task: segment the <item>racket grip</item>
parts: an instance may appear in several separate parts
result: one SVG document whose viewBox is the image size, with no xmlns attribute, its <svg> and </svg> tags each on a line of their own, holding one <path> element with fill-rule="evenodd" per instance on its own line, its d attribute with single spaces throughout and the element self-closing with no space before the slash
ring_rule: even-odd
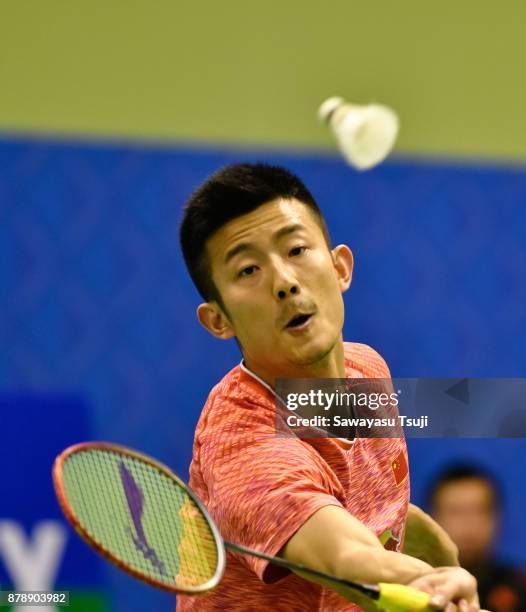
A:
<svg viewBox="0 0 526 612">
<path fill-rule="evenodd" d="M 430 595 L 417 589 L 404 585 L 389 583 L 379 583 L 380 593 L 376 603 L 377 607 L 390 612 L 403 612 L 428 610 Z"/>
<path fill-rule="evenodd" d="M 414 588 L 403 585 L 390 583 L 379 583 L 380 593 L 376 603 L 377 607 L 385 610 L 389 612 L 404 612 L 428 610 L 430 595 L 429 594 Z M 480 608 L 480 612 L 490 612 L 488 611 Z"/>
</svg>

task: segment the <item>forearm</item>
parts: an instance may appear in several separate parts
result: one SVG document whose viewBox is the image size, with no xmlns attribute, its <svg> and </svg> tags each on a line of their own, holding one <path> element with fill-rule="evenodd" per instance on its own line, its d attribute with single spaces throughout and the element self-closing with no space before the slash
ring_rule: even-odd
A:
<svg viewBox="0 0 526 612">
<path fill-rule="evenodd" d="M 442 527 L 435 522 L 432 518 L 417 506 L 410 504 L 408 509 L 404 547 L 404 553 L 422 560 L 435 567 L 448 566 L 458 566 L 458 549 Z"/>
<path fill-rule="evenodd" d="M 335 506 L 327 506 L 315 513 L 288 542 L 283 551 L 284 558 L 347 580 L 366 583 L 391 582 L 406 584 L 429 572 L 431 568 L 427 563 L 407 555 L 385 550 L 374 533 L 342 508 Z"/>
<path fill-rule="evenodd" d="M 388 551 L 381 547 L 365 547 L 357 546 L 349 541 L 342 552 L 335 569 L 336 575 L 351 580 L 363 583 L 377 583 L 381 582 L 407 584 L 431 571 L 432 567 L 428 564 L 416 558 L 398 552 Z"/>
<path fill-rule="evenodd" d="M 375 535 L 368 528 L 342 508 L 337 506 L 327 506 L 315 513 L 296 533 L 285 546 L 282 553 L 286 559 L 351 582 L 368 583 L 377 583 L 381 582 L 405 584 L 443 597 L 445 602 L 457 602 L 464 599 L 477 605 L 476 580 L 461 568 L 449 567 L 435 569 L 427 562 L 409 555 L 385 550 Z M 324 585 L 336 591 L 349 600 L 358 604 L 367 611 L 374 610 L 371 602 L 354 590 L 300 574 L 305 578 Z M 413 511 L 419 528 L 431 529 L 432 537 L 430 541 L 446 533 L 424 513 Z M 440 609 L 444 608 L 443 603 L 437 604 Z"/>
</svg>

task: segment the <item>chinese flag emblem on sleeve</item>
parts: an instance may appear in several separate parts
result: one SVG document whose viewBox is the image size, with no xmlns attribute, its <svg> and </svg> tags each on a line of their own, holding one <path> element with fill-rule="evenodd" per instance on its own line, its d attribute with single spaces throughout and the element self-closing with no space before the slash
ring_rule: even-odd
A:
<svg viewBox="0 0 526 612">
<path fill-rule="evenodd" d="M 401 450 L 397 457 L 392 461 L 391 465 L 397 486 L 401 484 L 404 481 L 408 474 L 408 465 L 406 457 L 404 452 Z"/>
</svg>

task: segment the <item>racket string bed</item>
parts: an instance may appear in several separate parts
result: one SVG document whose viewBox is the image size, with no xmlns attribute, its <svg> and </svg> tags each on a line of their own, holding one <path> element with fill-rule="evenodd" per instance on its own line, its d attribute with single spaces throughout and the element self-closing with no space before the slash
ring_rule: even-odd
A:
<svg viewBox="0 0 526 612">
<path fill-rule="evenodd" d="M 70 456 L 63 466 L 63 478 L 69 503 L 86 536 L 101 548 L 101 552 L 125 565 L 130 565 L 143 575 L 172 587 L 198 587 L 212 580 L 218 568 L 218 546 L 208 522 L 195 502 L 182 487 L 174 487 L 173 479 L 154 466 L 112 451 L 91 451 L 87 449 Z"/>
<path fill-rule="evenodd" d="M 114 514 L 119 511 L 121 506 L 113 503 L 108 505 L 106 491 L 101 485 L 110 481 L 106 463 L 90 453 L 83 453 L 71 457 L 64 472 L 64 478 L 70 503 L 81 524 L 100 545 L 114 549 L 118 549 L 114 525 L 120 519 L 123 523 L 124 516 L 118 517 Z"/>
</svg>

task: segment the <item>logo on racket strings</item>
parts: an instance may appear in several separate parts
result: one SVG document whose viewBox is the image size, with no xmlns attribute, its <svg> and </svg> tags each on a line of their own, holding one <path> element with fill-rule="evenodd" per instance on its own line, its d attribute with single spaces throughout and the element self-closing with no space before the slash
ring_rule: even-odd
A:
<svg viewBox="0 0 526 612">
<path fill-rule="evenodd" d="M 129 527 L 127 528 L 135 546 L 143 555 L 158 571 L 161 575 L 166 575 L 165 567 L 162 561 L 158 557 L 154 549 L 148 544 L 142 523 L 142 518 L 144 507 L 144 494 L 122 461 L 118 463 L 121 480 L 126 497 L 128 506 L 135 529 L 135 535 Z"/>
</svg>

